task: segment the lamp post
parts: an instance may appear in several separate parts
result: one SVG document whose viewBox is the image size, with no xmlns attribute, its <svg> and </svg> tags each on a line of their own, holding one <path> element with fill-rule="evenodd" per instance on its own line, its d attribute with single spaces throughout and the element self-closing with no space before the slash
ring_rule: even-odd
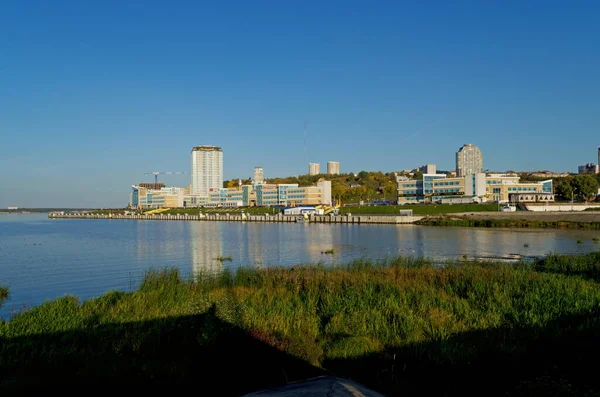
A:
<svg viewBox="0 0 600 397">
<path fill-rule="evenodd" d="M 571 200 L 572 206 L 572 211 L 574 211 L 574 204 L 573 206 L 574 200 L 574 192 L 578 190 L 576 188 L 572 190 L 572 202 Z"/>
</svg>

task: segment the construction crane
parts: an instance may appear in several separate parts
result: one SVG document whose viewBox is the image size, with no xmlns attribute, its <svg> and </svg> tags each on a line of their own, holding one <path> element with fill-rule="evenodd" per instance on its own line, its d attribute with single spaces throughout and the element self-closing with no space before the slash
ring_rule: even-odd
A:
<svg viewBox="0 0 600 397">
<path fill-rule="evenodd" d="M 156 185 L 158 182 L 158 175 L 165 174 L 171 175 L 172 174 L 186 174 L 189 172 L 148 172 L 144 174 L 146 175 L 150 175 L 148 174 L 154 175 Z"/>
</svg>

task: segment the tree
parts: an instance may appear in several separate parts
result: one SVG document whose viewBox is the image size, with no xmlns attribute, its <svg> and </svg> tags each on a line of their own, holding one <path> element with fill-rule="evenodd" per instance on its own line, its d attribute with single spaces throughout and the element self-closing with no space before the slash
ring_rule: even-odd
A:
<svg viewBox="0 0 600 397">
<path fill-rule="evenodd" d="M 556 195 L 565 199 L 570 199 L 573 191 L 573 187 L 571 183 L 572 178 L 558 178 L 554 180 L 554 191 Z"/>
<path fill-rule="evenodd" d="M 573 184 L 577 191 L 577 197 L 581 198 L 586 201 L 595 199 L 598 194 L 598 189 L 599 185 L 597 180 L 591 175 L 587 174 L 577 175 L 573 180 Z"/>
<path fill-rule="evenodd" d="M 416 171 L 413 175 L 413 179 L 418 180 L 424 179 L 423 178 L 423 173 L 420 171 Z"/>
</svg>

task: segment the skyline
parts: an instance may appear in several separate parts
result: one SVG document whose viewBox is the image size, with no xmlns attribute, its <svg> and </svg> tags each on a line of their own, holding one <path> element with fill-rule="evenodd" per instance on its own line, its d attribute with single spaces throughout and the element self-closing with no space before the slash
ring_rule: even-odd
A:
<svg viewBox="0 0 600 397">
<path fill-rule="evenodd" d="M 0 207 L 122 207 L 131 185 L 147 179 L 147 171 L 189 171 L 189 148 L 198 145 L 222 146 L 224 154 L 224 179 L 247 178 L 260 163 L 267 178 L 306 174 L 308 162 L 340 161 L 341 172 L 378 171 L 393 172 L 435 162 L 440 170 L 454 170 L 454 154 L 463 144 L 471 143 L 482 149 L 485 169 L 498 170 L 577 172 L 577 166 L 596 161 L 600 127 L 598 100 L 600 56 L 600 5 L 589 1 L 566 5 L 557 2 L 449 3 L 408 4 L 382 3 L 367 6 L 358 2 L 331 3 L 325 6 L 310 2 L 297 6 L 269 3 L 206 5 L 183 2 L 164 3 L 149 1 L 143 7 L 110 0 L 99 5 L 63 3 L 28 5 L 9 0 L 0 16 L 0 53 L 0 180 L 3 186 Z M 165 176 L 158 179 L 169 185 L 187 186 L 189 176 Z M 307 129 L 307 154 L 304 150 L 304 124 Z"/>
</svg>

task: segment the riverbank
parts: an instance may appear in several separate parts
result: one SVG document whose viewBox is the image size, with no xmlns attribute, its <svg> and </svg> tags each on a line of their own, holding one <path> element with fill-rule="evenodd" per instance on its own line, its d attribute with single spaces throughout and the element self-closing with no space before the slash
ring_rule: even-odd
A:
<svg viewBox="0 0 600 397">
<path fill-rule="evenodd" d="M 503 228 L 549 228 L 572 229 L 591 229 L 595 230 L 600 229 L 600 214 L 593 212 L 579 213 L 549 212 L 542 213 L 538 212 L 526 212 L 494 212 L 464 213 L 425 217 L 415 222 L 416 225 L 433 226 L 451 226 L 474 227 Z"/>
<path fill-rule="evenodd" d="M 426 260 L 400 258 L 378 263 L 362 260 L 334 268 L 315 266 L 287 268 L 241 269 L 236 273 L 224 272 L 216 276 L 184 281 L 174 269 L 148 273 L 138 289 L 133 293 L 113 292 L 82 303 L 70 296 L 40 305 L 0 323 L 0 383 L 6 387 L 22 388 L 70 383 L 123 384 L 188 383 L 220 395 L 237 395 L 322 374 L 351 378 L 385 394 L 418 395 L 440 394 L 449 395 L 481 394 L 481 385 L 486 385 L 485 395 L 544 395 L 549 393 L 575 395 L 600 391 L 600 382 L 589 362 L 598 356 L 600 290 L 599 253 L 575 257 L 553 256 L 539 261 L 514 265 L 455 262 L 439 267 Z"/>
</svg>

